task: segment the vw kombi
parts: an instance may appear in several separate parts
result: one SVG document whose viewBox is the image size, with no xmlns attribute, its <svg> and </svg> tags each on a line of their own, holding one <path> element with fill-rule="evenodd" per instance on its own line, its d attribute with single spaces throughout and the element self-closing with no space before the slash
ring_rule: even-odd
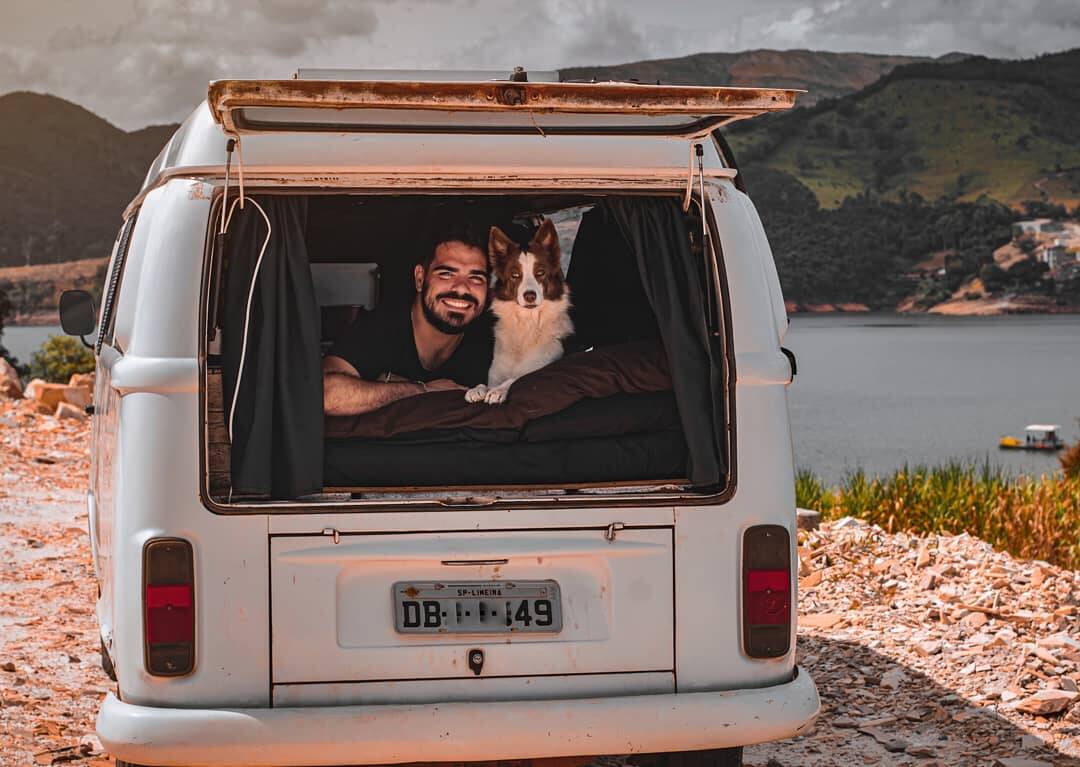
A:
<svg viewBox="0 0 1080 767">
<path fill-rule="evenodd" d="M 319 70 L 275 81 L 216 81 L 160 154 L 124 215 L 98 313 L 83 293 L 64 294 L 61 310 L 67 331 L 96 338 L 97 370 L 88 504 L 104 668 L 117 682 L 99 709 L 98 736 L 120 763 L 132 765 L 340 765 L 554 759 L 630 754 L 632 762 L 740 765 L 742 746 L 806 733 L 820 706 L 812 679 L 795 665 L 796 519 L 787 399 L 794 361 L 781 348 L 788 321 L 769 244 L 721 131 L 725 124 L 793 106 L 792 90 L 562 82 L 556 74 L 400 73 Z M 324 413 L 322 361 L 365 316 L 416 300 L 435 228 L 464 221 L 527 239 L 546 220 L 557 229 L 575 334 L 561 359 L 515 381 L 504 404 L 468 403 L 460 390 L 427 388 L 368 412 L 344 416 Z"/>
</svg>

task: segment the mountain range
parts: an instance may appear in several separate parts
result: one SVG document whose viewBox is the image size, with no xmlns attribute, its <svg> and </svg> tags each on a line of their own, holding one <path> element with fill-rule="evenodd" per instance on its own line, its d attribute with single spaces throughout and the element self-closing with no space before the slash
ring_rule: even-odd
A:
<svg viewBox="0 0 1080 767">
<path fill-rule="evenodd" d="M 178 126 L 174 125 L 151 126 L 127 133 L 82 107 L 54 96 L 16 91 L 0 97 L 0 197 L 0 266 L 17 266 L 94 258 L 108 255 L 121 223 L 121 213 L 139 188 L 152 161 Z"/>
<path fill-rule="evenodd" d="M 800 50 L 779 50 L 759 49 L 733 53 L 700 53 L 682 57 L 641 61 L 615 65 L 560 69 L 560 75 L 567 80 L 636 80 L 646 84 L 655 82 L 684 85 L 747 86 L 803 89 L 808 92 L 799 96 L 799 106 L 810 106 L 823 99 L 844 96 L 862 89 L 901 65 L 932 62 L 948 62 L 965 59 L 969 54 L 951 53 L 937 58 Z"/>
<path fill-rule="evenodd" d="M 562 69 L 564 79 L 636 79 L 647 82 L 794 87 L 809 89 L 792 112 L 734 124 L 726 131 L 752 193 L 756 178 L 782 179 L 805 186 L 823 209 L 837 206 L 847 197 L 870 194 L 893 200 L 912 192 L 928 199 L 974 200 L 984 195 L 1014 206 L 1025 200 L 1043 200 L 1075 205 L 1080 199 L 1080 48 L 1027 60 L 999 61 L 957 53 L 935 58 L 822 52 L 757 50 L 738 53 L 712 53 L 604 67 Z M 0 96 L 0 249 L 0 266 L 61 262 L 107 255 L 120 224 L 120 213 L 138 189 L 151 162 L 177 126 L 162 124 L 127 133 L 76 104 L 48 95 L 20 92 Z"/>
</svg>

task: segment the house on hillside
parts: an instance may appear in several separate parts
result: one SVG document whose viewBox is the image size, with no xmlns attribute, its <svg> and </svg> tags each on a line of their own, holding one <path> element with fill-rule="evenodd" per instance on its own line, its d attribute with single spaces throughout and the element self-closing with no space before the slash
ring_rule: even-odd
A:
<svg viewBox="0 0 1080 767">
<path fill-rule="evenodd" d="M 1059 238 L 1055 238 L 1054 240 L 1043 245 L 1035 251 L 1035 256 L 1038 261 L 1046 264 L 1048 268 L 1052 271 L 1068 262 L 1077 260 L 1075 254 L 1070 253 L 1063 239 Z"/>
<path fill-rule="evenodd" d="M 1042 234 L 1055 234 L 1064 230 L 1065 226 L 1061 221 L 1057 221 L 1052 218 L 1032 218 L 1025 221 L 1015 221 L 1012 227 L 1013 240 L 1017 240 L 1023 237 L 1038 237 Z"/>
<path fill-rule="evenodd" d="M 1035 236 L 1060 232 L 1064 229 L 1062 222 L 1047 218 L 1034 219 L 1015 222 L 1012 225 L 1012 235 L 1014 240 L 1026 236 Z"/>
</svg>

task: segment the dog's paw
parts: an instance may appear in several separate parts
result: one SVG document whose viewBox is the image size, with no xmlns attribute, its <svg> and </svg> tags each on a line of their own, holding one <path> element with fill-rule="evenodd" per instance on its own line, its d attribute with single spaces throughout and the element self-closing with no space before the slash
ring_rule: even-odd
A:
<svg viewBox="0 0 1080 767">
<path fill-rule="evenodd" d="M 476 403 L 484 401 L 489 391 L 486 385 L 480 384 L 467 390 L 464 395 L 467 402 Z"/>
<path fill-rule="evenodd" d="M 500 386 L 491 389 L 487 391 L 484 400 L 487 404 L 501 404 L 505 402 L 508 396 L 509 387 L 504 388 Z"/>
</svg>

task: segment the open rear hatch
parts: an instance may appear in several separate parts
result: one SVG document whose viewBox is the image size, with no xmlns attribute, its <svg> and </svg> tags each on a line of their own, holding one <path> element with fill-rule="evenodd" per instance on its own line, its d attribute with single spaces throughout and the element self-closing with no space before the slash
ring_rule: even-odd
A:
<svg viewBox="0 0 1080 767">
<path fill-rule="evenodd" d="M 545 685 L 560 695 L 574 689 L 593 694 L 609 689 L 657 692 L 674 690 L 673 528 L 625 528 L 612 535 L 604 529 L 550 530 L 451 533 L 305 535 L 272 537 L 272 656 L 275 703 L 375 702 L 385 695 L 395 700 L 447 700 L 459 695 L 476 698 L 482 686 L 494 696 L 542 696 Z"/>
<path fill-rule="evenodd" d="M 733 120 L 791 108 L 799 91 L 785 89 L 654 85 L 627 83 L 583 83 L 495 81 L 461 82 L 295 80 L 223 80 L 210 83 L 207 99 L 215 120 L 231 133 L 270 131 L 310 131 L 406 133 L 427 132 L 578 134 L 642 134 L 699 137 Z"/>
</svg>

